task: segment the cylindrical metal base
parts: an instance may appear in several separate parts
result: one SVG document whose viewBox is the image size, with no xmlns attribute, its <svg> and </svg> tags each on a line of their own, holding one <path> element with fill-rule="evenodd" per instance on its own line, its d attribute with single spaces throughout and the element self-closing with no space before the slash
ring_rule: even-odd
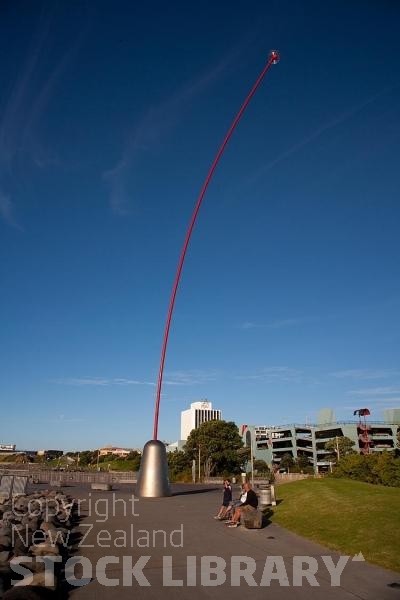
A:
<svg viewBox="0 0 400 600">
<path fill-rule="evenodd" d="M 150 440 L 145 444 L 142 456 L 140 469 L 136 486 L 136 495 L 140 497 L 167 497 L 171 495 L 170 490 L 168 476 L 168 465 L 165 445 L 159 440 Z"/>
</svg>

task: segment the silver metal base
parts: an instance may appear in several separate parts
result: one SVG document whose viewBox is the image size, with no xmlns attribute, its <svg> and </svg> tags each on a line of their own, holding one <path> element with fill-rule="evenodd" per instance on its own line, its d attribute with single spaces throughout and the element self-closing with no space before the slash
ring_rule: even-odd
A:
<svg viewBox="0 0 400 600">
<path fill-rule="evenodd" d="M 136 495 L 140 497 L 147 497 L 151 498 L 158 497 L 167 497 L 171 495 L 168 476 L 168 467 L 166 449 L 164 444 L 159 440 L 150 440 L 145 444 L 142 456 L 140 469 L 136 486 Z"/>
</svg>

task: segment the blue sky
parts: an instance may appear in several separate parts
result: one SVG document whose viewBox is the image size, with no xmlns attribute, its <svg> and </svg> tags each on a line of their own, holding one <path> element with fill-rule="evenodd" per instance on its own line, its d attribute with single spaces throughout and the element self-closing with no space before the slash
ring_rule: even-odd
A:
<svg viewBox="0 0 400 600">
<path fill-rule="evenodd" d="M 94 448 L 107 443 L 139 448 L 151 437 L 156 379 L 168 300 L 183 239 L 202 182 L 231 121 L 274 47 L 281 52 L 281 62 L 269 71 L 229 145 L 207 193 L 189 246 L 171 328 L 160 414 L 159 439 L 173 441 L 179 437 L 180 411 L 204 397 L 236 423 L 271 424 L 315 421 L 319 408 L 332 407 L 339 419 L 351 419 L 354 408 L 369 407 L 375 419 L 382 420 L 382 409 L 400 406 L 399 326 L 400 322 L 399 235 L 400 77 L 398 68 L 400 7 L 391 1 L 288 2 L 284 1 L 169 3 L 16 1 L 0 4 L 0 307 L 1 323 L 0 350 L 1 442 L 15 442 L 19 448 Z"/>
</svg>

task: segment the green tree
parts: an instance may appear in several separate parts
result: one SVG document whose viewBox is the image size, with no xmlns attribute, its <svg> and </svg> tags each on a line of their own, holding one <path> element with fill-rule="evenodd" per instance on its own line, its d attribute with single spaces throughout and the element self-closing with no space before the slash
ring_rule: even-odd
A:
<svg viewBox="0 0 400 600">
<path fill-rule="evenodd" d="M 299 470 L 302 471 L 306 470 L 310 467 L 309 458 L 305 455 L 299 455 L 296 460 L 295 463 Z"/>
<path fill-rule="evenodd" d="M 253 463 L 254 469 L 257 472 L 262 474 L 269 473 L 269 468 L 267 463 L 263 460 L 259 459 L 255 459 Z"/>
<path fill-rule="evenodd" d="M 136 450 L 131 450 L 127 456 L 126 455 L 126 460 L 132 460 L 138 458 L 136 457 L 142 455 Z"/>
<path fill-rule="evenodd" d="M 349 454 L 353 454 L 355 452 L 354 448 L 355 442 L 346 436 L 338 436 L 330 440 L 325 443 L 325 449 L 331 452 L 332 458 L 334 457 L 338 460 L 343 457 Z"/>
<path fill-rule="evenodd" d="M 198 460 L 199 453 L 205 477 L 226 473 L 230 473 L 237 472 L 240 468 L 241 463 L 243 462 L 237 451 L 244 446 L 235 423 L 215 420 L 202 423 L 198 429 L 192 430 L 186 442 L 184 450 L 190 460 Z"/>
<path fill-rule="evenodd" d="M 109 463 L 118 458 L 118 457 L 111 452 L 107 454 L 99 456 L 99 463 Z M 97 464 L 97 456 L 96 454 L 93 458 L 92 462 L 96 462 Z"/>
<path fill-rule="evenodd" d="M 240 448 L 237 450 L 238 462 L 237 472 L 246 472 L 249 466 L 249 465 L 251 458 L 251 450 L 250 446 L 247 446 Z"/>
<path fill-rule="evenodd" d="M 139 471 L 141 462 L 141 454 L 137 452 L 136 451 L 135 456 L 132 457 L 132 463 L 131 467 L 133 471 Z"/>
<path fill-rule="evenodd" d="M 373 455 L 375 459 L 374 464 L 371 465 L 371 470 L 375 477 L 374 483 L 377 483 L 383 485 L 396 487 L 400 487 L 400 461 L 391 450 L 390 452 L 385 451 L 381 453 Z"/>
<path fill-rule="evenodd" d="M 176 479 L 178 475 L 186 474 L 189 478 L 191 471 L 192 461 L 186 452 L 177 449 L 173 452 L 167 453 L 167 457 L 170 479 Z"/>
<path fill-rule="evenodd" d="M 82 466 L 86 466 L 90 465 L 93 462 L 95 455 L 97 459 L 97 451 L 94 451 L 86 450 L 79 453 L 79 465 Z"/>
<path fill-rule="evenodd" d="M 342 478 L 348 478 L 369 483 L 388 486 L 400 487 L 400 459 L 395 456 L 395 452 L 374 453 L 364 455 L 355 453 L 347 455 L 340 459 L 332 474 L 333 477 Z"/>
<path fill-rule="evenodd" d="M 294 460 L 291 454 L 287 453 L 285 453 L 282 457 L 279 466 L 280 469 L 284 469 L 289 470 L 294 464 Z"/>
</svg>

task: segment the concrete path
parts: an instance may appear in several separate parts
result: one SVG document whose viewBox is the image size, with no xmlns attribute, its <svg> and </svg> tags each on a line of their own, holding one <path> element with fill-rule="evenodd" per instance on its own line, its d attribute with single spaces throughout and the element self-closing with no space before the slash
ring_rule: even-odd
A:
<svg viewBox="0 0 400 600">
<path fill-rule="evenodd" d="M 130 486 L 121 487 L 113 492 L 95 492 L 88 490 L 71 488 L 70 493 L 80 499 L 82 520 L 79 529 L 83 537 L 77 542 L 75 555 L 85 557 L 87 585 L 70 588 L 70 600 L 93 599 L 122 600 L 130 598 L 150 600 L 155 599 L 208 598 L 237 600 L 247 593 L 255 600 L 268 597 L 298 600 L 400 600 L 400 574 L 372 566 L 363 561 L 354 561 L 295 535 L 271 523 L 261 530 L 248 530 L 243 527 L 232 529 L 213 518 L 219 507 L 222 495 L 221 490 L 203 489 L 192 486 L 175 486 L 173 497 L 158 499 L 136 499 Z M 82 571 L 82 565 L 78 563 L 74 569 L 77 578 Z M 137 563 L 136 577 L 131 573 Z M 336 575 L 332 570 L 339 565 Z"/>
</svg>

